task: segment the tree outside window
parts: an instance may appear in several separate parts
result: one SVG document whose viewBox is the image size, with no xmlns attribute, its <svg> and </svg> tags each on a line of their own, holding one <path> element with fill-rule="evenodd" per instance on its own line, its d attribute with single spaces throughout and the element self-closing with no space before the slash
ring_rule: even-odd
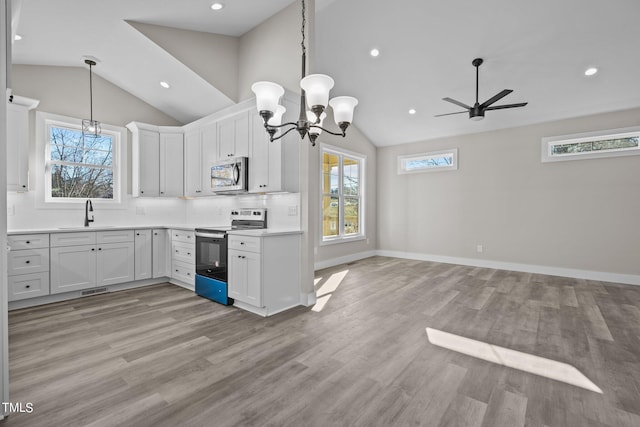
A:
<svg viewBox="0 0 640 427">
<path fill-rule="evenodd" d="M 322 214 L 322 235 L 323 241 L 338 240 L 342 238 L 346 238 L 363 235 L 362 225 L 362 182 L 364 159 L 355 155 L 334 149 L 322 148 L 322 200 L 321 204 Z"/>
</svg>

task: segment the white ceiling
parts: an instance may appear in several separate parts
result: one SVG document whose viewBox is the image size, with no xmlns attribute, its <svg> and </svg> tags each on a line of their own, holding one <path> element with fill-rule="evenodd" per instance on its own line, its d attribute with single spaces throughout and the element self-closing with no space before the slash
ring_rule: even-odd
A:
<svg viewBox="0 0 640 427">
<path fill-rule="evenodd" d="M 640 106 L 640 24 L 640 2 L 636 0 L 482 0 L 406 0 L 395 2 L 377 0 L 316 0 L 316 71 L 329 74 L 337 81 L 332 95 L 353 95 L 360 99 L 353 122 L 378 146 L 382 146 L 496 129 Z M 15 63 L 81 66 L 84 54 L 100 58 L 96 73 L 185 123 L 232 104 L 231 100 L 123 21 L 127 20 L 239 36 L 289 4 L 294 0 L 227 0 L 223 13 L 213 13 L 209 8 L 211 0 L 22 0 L 18 32 L 25 38 L 13 45 Z M 486 59 L 480 70 L 480 103 L 505 88 L 515 91 L 495 104 L 530 102 L 525 108 L 487 112 L 485 121 L 471 122 L 465 114 L 434 118 L 436 114 L 460 111 L 455 105 L 442 101 L 445 96 L 473 105 L 475 94 L 475 73 L 470 61 L 477 56 Z M 180 98 L 160 89 L 158 80 L 171 80 Z M 588 66 L 598 66 L 600 72 L 589 79 L 582 74 Z M 371 58 L 368 51 L 375 46 L 382 52 L 378 58 Z M 412 107 L 418 111 L 412 117 L 406 112 Z"/>
</svg>

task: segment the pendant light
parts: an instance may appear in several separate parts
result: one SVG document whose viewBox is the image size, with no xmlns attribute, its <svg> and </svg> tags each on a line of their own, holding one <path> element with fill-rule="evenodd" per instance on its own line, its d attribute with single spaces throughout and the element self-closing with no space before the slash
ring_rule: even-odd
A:
<svg viewBox="0 0 640 427">
<path fill-rule="evenodd" d="M 96 65 L 96 61 L 89 59 L 84 59 L 85 64 L 89 65 L 89 77 L 90 99 L 90 119 L 82 119 L 82 129 L 83 137 L 88 136 L 98 137 L 101 132 L 101 126 L 99 122 L 93 119 L 93 107 L 92 103 L 93 99 L 92 78 L 92 67 Z"/>
<path fill-rule="evenodd" d="M 306 75 L 305 19 L 305 1 L 302 0 L 302 40 L 301 44 L 302 52 L 302 71 L 300 109 L 298 121 L 281 124 L 282 114 L 287 110 L 278 103 L 280 99 L 284 94 L 284 88 L 276 83 L 264 81 L 257 82 L 252 85 L 252 90 L 255 94 L 258 113 L 263 118 L 265 129 L 270 136 L 272 142 L 281 138 L 293 130 L 297 130 L 303 139 L 307 135 L 313 147 L 319 134 L 323 131 L 336 136 L 346 136 L 346 130 L 353 120 L 354 107 L 358 104 L 358 99 L 348 96 L 340 96 L 329 100 L 329 93 L 334 85 L 334 81 L 331 77 L 321 74 Z M 327 105 L 332 106 L 335 122 L 340 127 L 340 132 L 334 132 L 322 127 Z M 277 130 L 281 130 L 280 136 L 275 137 Z"/>
</svg>

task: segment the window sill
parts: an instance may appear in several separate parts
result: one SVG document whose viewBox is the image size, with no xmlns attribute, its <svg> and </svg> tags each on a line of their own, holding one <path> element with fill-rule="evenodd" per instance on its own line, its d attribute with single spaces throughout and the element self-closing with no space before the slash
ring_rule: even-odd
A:
<svg viewBox="0 0 640 427">
<path fill-rule="evenodd" d="M 359 241 L 366 240 L 366 235 L 364 235 L 360 234 L 360 235 L 349 236 L 343 237 L 338 237 L 325 240 L 324 239 L 320 242 L 319 246 L 325 246 L 344 243 L 354 242 Z"/>
</svg>

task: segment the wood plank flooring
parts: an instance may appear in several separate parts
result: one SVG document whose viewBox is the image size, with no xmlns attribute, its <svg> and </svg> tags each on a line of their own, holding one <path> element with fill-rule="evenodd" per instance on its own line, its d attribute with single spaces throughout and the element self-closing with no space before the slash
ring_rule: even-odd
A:
<svg viewBox="0 0 640 427">
<path fill-rule="evenodd" d="M 515 272 L 379 257 L 316 272 L 320 301 L 315 308 L 296 308 L 266 319 L 238 309 L 213 303 L 181 288 L 164 284 L 15 311 L 9 313 L 11 401 L 33 403 L 34 413 L 13 413 L 1 426 L 408 426 L 640 426 L 640 287 Z M 428 327 L 573 365 L 603 390 L 603 395 L 430 345 L 424 328 Z"/>
</svg>

